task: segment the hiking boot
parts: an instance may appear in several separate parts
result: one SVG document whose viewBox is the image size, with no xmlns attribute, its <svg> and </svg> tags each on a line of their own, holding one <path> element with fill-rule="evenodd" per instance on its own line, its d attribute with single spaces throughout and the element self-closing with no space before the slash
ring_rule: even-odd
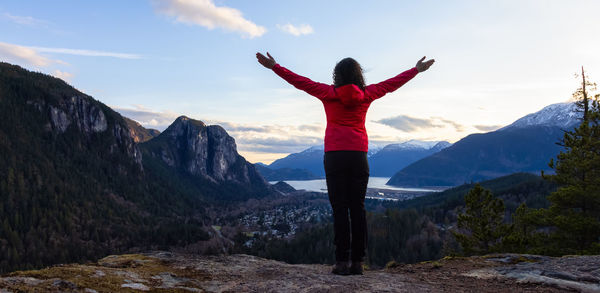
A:
<svg viewBox="0 0 600 293">
<path fill-rule="evenodd" d="M 349 275 L 349 265 L 347 261 L 341 261 L 343 262 L 338 261 L 333 267 L 332 272 L 333 274 L 342 275 Z"/>
<path fill-rule="evenodd" d="M 349 269 L 349 273 L 353 275 L 362 275 L 363 273 L 363 263 L 360 261 L 353 261 Z"/>
</svg>

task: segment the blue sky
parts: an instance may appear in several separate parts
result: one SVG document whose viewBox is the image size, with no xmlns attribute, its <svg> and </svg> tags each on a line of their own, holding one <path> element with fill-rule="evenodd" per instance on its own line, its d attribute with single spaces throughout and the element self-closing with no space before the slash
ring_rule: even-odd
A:
<svg viewBox="0 0 600 293">
<path fill-rule="evenodd" d="M 436 59 L 435 65 L 397 91 L 372 104 L 366 123 L 371 142 L 381 144 L 415 139 L 455 141 L 471 133 L 493 130 L 552 103 L 567 101 L 577 86 L 574 75 L 583 64 L 593 79 L 600 76 L 600 37 L 599 1 L 239 1 L 227 0 L 43 1 L 0 1 L 0 60 L 61 77 L 77 88 L 148 127 L 162 130 L 180 115 L 224 126 L 236 140 L 240 153 L 253 162 L 267 162 L 321 143 L 324 134 L 325 116 L 319 101 L 295 89 L 256 63 L 254 53 L 268 51 L 285 67 L 318 81 L 330 83 L 333 66 L 341 58 L 352 56 L 363 65 L 368 83 L 381 81 L 410 68 L 424 55 Z"/>
</svg>

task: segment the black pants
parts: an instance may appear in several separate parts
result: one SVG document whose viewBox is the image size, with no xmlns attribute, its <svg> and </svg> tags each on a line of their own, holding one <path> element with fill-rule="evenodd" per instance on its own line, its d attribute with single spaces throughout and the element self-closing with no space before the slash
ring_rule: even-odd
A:
<svg viewBox="0 0 600 293">
<path fill-rule="evenodd" d="M 367 234 L 366 217 L 364 203 L 367 186 L 369 178 L 369 169 L 366 152 L 354 151 L 330 151 L 325 153 L 324 158 L 324 165 L 329 198 L 333 212 L 336 253 L 336 261 L 348 261 L 350 256 L 352 261 L 362 261 L 365 255 L 367 242 Z M 349 211 L 350 217 L 347 216 Z"/>
</svg>

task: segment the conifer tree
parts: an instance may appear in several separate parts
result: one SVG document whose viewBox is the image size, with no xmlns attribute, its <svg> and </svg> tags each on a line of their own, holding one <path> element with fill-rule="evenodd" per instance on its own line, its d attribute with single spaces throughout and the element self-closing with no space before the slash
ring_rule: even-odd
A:
<svg viewBox="0 0 600 293">
<path fill-rule="evenodd" d="M 495 251 L 499 248 L 501 237 L 505 234 L 507 227 L 503 222 L 504 212 L 505 208 L 502 200 L 498 198 L 494 198 L 490 190 L 485 189 L 478 184 L 465 195 L 465 212 L 458 215 L 458 228 L 464 230 L 465 233 L 454 231 L 452 232 L 456 239 L 463 249 L 464 254 L 468 255 L 479 254 L 484 254 Z"/>
<path fill-rule="evenodd" d="M 555 174 L 545 177 L 557 183 L 560 187 L 547 198 L 551 204 L 547 212 L 548 225 L 554 229 L 550 235 L 551 241 L 550 253 L 557 254 L 575 254 L 600 253 L 600 118 L 599 95 L 591 97 L 588 90 L 596 85 L 585 80 L 585 73 L 582 67 L 582 85 L 573 95 L 578 106 L 578 110 L 582 113 L 580 125 L 571 131 L 566 131 L 563 138 L 559 144 L 565 148 L 555 159 L 551 160 L 549 166 L 555 170 Z"/>
<path fill-rule="evenodd" d="M 543 247 L 544 240 L 547 238 L 545 233 L 537 231 L 538 227 L 547 225 L 543 218 L 545 218 L 544 209 L 529 209 L 524 201 L 512 215 L 512 222 L 508 228 L 507 234 L 502 240 L 502 249 L 504 252 L 523 253 L 543 254 L 545 251 Z"/>
</svg>

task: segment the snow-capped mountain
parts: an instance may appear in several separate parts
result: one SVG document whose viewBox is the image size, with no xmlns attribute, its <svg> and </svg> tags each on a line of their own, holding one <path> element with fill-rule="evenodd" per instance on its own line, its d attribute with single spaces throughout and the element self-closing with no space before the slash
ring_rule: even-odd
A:
<svg viewBox="0 0 600 293">
<path fill-rule="evenodd" d="M 405 142 L 396 144 L 391 144 L 387 145 L 378 152 L 369 158 L 370 170 L 371 176 L 384 177 L 389 177 L 406 166 L 420 159 L 438 152 L 443 149 L 451 145 L 451 144 L 445 141 L 430 141 L 410 140 Z"/>
<path fill-rule="evenodd" d="M 576 106 L 572 103 L 559 103 L 547 106 L 539 111 L 525 116 L 507 126 L 492 132 L 471 134 L 455 143 L 451 146 L 411 164 L 402 169 L 391 178 L 387 184 L 401 186 L 452 186 L 470 182 L 490 179 L 518 172 L 529 172 L 538 174 L 542 170 L 549 172 L 548 162 L 561 151 L 561 147 L 556 144 L 564 135 L 564 130 L 573 129 L 579 122 L 580 113 L 576 111 Z"/>
<path fill-rule="evenodd" d="M 433 148 L 437 145 L 441 143 L 444 143 L 440 146 L 446 145 L 446 147 L 450 145 L 451 144 L 445 141 L 426 141 L 414 140 L 410 140 L 402 143 L 392 144 L 386 145 L 384 149 L 389 150 L 413 149 L 423 149 L 428 150 Z"/>
<path fill-rule="evenodd" d="M 318 145 L 312 146 L 300 152 L 301 153 L 321 152 L 324 152 L 324 145 L 320 144 L 322 145 Z"/>
<path fill-rule="evenodd" d="M 375 154 L 377 153 L 385 147 L 382 146 L 377 144 L 371 143 L 369 143 L 368 147 L 368 151 L 367 156 L 370 157 Z"/>
<path fill-rule="evenodd" d="M 537 112 L 529 114 L 517 120 L 511 124 L 501 129 L 504 129 L 513 127 L 520 128 L 532 126 L 557 126 L 562 128 L 566 128 L 577 123 L 582 114 L 576 111 L 576 105 L 573 103 L 558 103 L 556 104 L 549 105 Z"/>
</svg>

